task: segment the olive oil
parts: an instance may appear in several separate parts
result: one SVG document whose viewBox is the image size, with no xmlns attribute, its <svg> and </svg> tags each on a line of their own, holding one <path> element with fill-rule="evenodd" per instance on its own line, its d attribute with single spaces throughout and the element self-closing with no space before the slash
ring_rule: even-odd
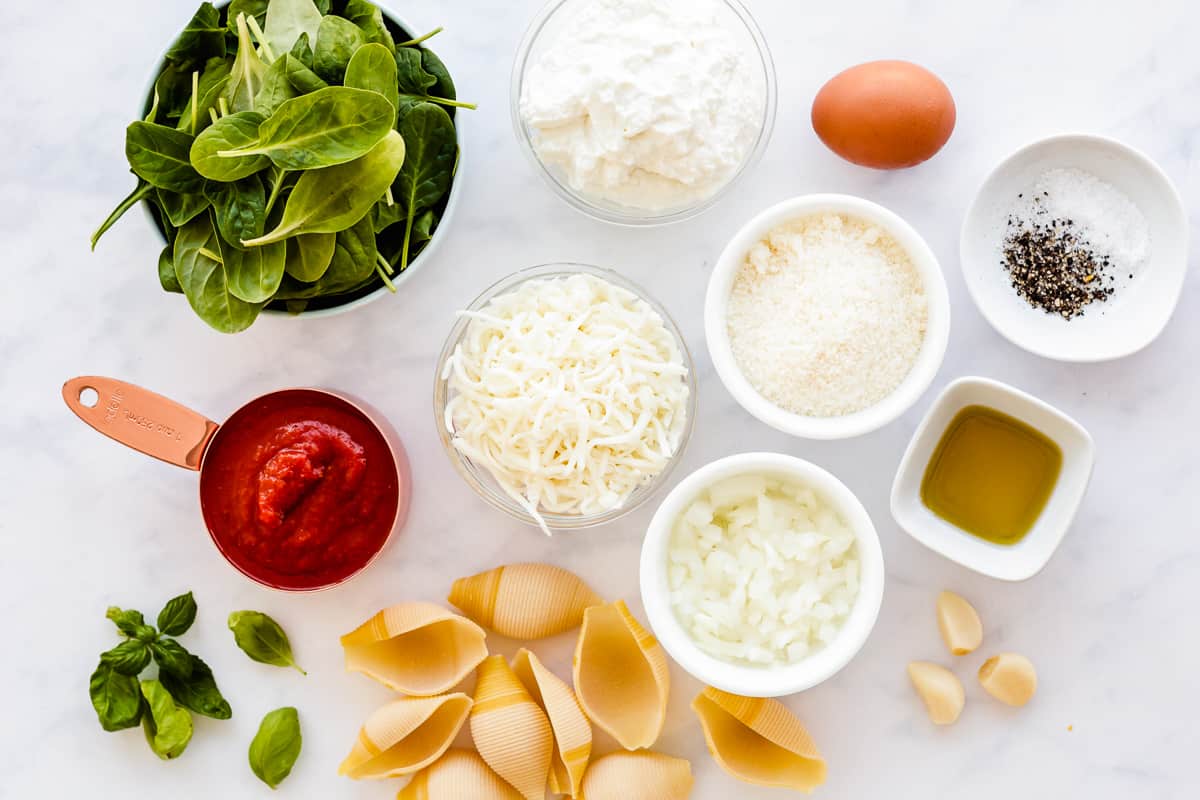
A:
<svg viewBox="0 0 1200 800">
<path fill-rule="evenodd" d="M 963 408 L 952 420 L 942 437 L 926 469 L 921 486 L 921 500 L 935 514 L 968 533 L 997 544 L 1010 545 L 1018 543 L 1032 528 L 1054 490 L 1062 467 L 1062 451 L 1058 445 L 1042 433 L 1023 422 L 989 407 L 974 405 Z"/>
</svg>

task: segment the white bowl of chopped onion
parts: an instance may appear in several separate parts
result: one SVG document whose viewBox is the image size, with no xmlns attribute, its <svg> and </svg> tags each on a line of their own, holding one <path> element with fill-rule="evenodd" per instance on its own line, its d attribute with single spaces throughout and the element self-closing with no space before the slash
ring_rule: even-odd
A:
<svg viewBox="0 0 1200 800">
<path fill-rule="evenodd" d="M 617 272 L 580 264 L 556 263 L 520 270 L 490 287 L 459 315 L 442 351 L 435 378 L 434 407 L 438 432 L 455 469 L 483 500 L 513 517 L 536 525 L 546 532 L 585 528 L 613 521 L 638 507 L 659 489 L 675 467 L 690 438 L 696 414 L 696 380 L 691 357 L 680 331 L 663 306 Z"/>
<path fill-rule="evenodd" d="M 843 482 L 813 463 L 784 454 L 748 453 L 725 457 L 692 473 L 672 490 L 651 520 L 643 545 L 640 567 L 641 594 L 651 628 L 670 656 L 694 678 L 722 690 L 751 697 L 777 697 L 804 691 L 835 675 L 861 650 L 877 620 L 885 582 L 883 556 L 876 530 L 865 508 Z"/>
<path fill-rule="evenodd" d="M 850 195 L 812 194 L 784 201 L 755 216 L 731 240 L 716 263 L 707 288 L 705 311 L 706 342 L 718 376 L 735 400 L 753 416 L 778 430 L 803 438 L 830 440 L 863 435 L 888 424 L 913 406 L 931 383 L 943 361 L 949 337 L 951 312 L 948 291 L 938 260 L 921 235 L 897 214 L 871 201 Z"/>
</svg>

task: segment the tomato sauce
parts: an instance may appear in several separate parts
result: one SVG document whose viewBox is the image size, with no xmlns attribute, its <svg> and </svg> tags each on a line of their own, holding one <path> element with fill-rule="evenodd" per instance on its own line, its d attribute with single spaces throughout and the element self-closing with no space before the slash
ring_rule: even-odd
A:
<svg viewBox="0 0 1200 800">
<path fill-rule="evenodd" d="M 385 544 L 396 518 L 400 495 L 399 476 L 392 450 L 376 426 L 359 410 L 339 398 L 308 390 L 291 390 L 267 395 L 241 409 L 219 429 L 204 458 L 200 490 L 203 513 L 218 548 L 237 568 L 261 583 L 285 589 L 313 589 L 337 583 L 363 568 Z"/>
</svg>

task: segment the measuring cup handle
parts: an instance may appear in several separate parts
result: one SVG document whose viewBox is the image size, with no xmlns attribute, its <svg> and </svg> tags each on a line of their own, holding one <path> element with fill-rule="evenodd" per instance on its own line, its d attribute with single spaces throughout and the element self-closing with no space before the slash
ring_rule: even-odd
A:
<svg viewBox="0 0 1200 800">
<path fill-rule="evenodd" d="M 83 376 L 71 379 L 64 384 L 62 393 L 67 406 L 82 420 L 99 432 L 135 450 L 175 465 L 194 470 L 199 470 L 204 451 L 218 427 L 216 423 L 176 402 L 137 386 L 107 377 Z M 95 401 L 91 405 L 85 404 L 84 399 L 91 396 L 88 390 L 95 392 Z"/>
</svg>

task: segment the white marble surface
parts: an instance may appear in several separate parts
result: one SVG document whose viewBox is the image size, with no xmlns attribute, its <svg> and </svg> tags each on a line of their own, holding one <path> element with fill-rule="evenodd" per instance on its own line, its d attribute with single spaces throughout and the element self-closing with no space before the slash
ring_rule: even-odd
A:
<svg viewBox="0 0 1200 800">
<path fill-rule="evenodd" d="M 1035 136 L 1066 129 L 1111 134 L 1147 150 L 1170 174 L 1193 209 L 1200 208 L 1200 8 L 1191 0 L 1137 2 L 860 0 L 828 4 L 749 0 L 775 51 L 781 92 L 778 126 L 765 160 L 731 196 L 702 218 L 662 230 L 623 230 L 584 219 L 553 196 L 519 154 L 508 118 L 509 70 L 516 43 L 540 0 L 409 0 L 396 6 L 419 27 L 447 26 L 437 45 L 477 112 L 468 116 L 463 202 L 440 252 L 399 296 L 328 321 L 263 320 L 237 338 L 216 335 L 156 284 L 156 237 L 134 213 L 89 254 L 87 235 L 131 185 L 122 156 L 122 133 L 159 48 L 193 12 L 192 0 L 133 0 L 119 4 L 66 0 L 6 5 L 0 59 L 5 82 L 0 230 L 5 279 L 0 295 L 0 379 L 8 410 L 0 419 L 0 617 L 4 622 L 0 798 L 266 797 L 245 764 L 245 749 L 263 712 L 286 703 L 301 708 L 306 749 L 279 797 L 389 799 L 395 784 L 354 784 L 334 774 L 362 719 L 389 693 L 341 668 L 337 636 L 383 605 L 409 598 L 440 599 L 454 577 L 517 559 L 544 559 L 575 569 L 605 594 L 637 603 L 636 558 L 649 507 L 610 528 L 549 539 L 486 508 L 452 472 L 430 418 L 433 363 L 455 309 L 515 268 L 564 258 L 617 267 L 648 287 L 675 314 L 698 358 L 702 410 L 683 472 L 720 456 L 752 448 L 800 454 L 829 468 L 859 493 L 879 526 L 889 572 L 880 623 L 861 655 L 834 680 L 791 700 L 830 761 L 829 783 L 818 795 L 831 798 L 1196 798 L 1200 741 L 1200 641 L 1196 617 L 1200 564 L 1196 344 L 1200 339 L 1200 284 L 1193 269 L 1178 313 L 1157 344 L 1133 358 L 1096 366 L 1063 366 L 1019 352 L 986 326 L 966 295 L 957 261 L 957 228 L 974 189 L 994 162 Z M 818 190 L 858 193 L 893 207 L 924 233 L 943 262 L 956 312 L 949 353 L 932 391 L 900 421 L 873 435 L 842 443 L 805 443 L 774 433 L 738 409 L 716 379 L 704 351 L 700 306 L 709 267 L 730 234 L 755 211 L 783 197 Z M 195 476 L 136 455 L 98 436 L 70 416 L 58 396 L 64 378 L 88 373 L 118 376 L 162 391 L 219 419 L 259 392 L 300 384 L 339 387 L 367 398 L 383 409 L 407 442 L 417 478 L 414 516 L 380 563 L 343 589 L 292 598 L 260 589 L 231 570 L 211 546 L 198 513 Z M 914 543 L 892 523 L 885 504 L 891 477 L 911 430 L 937 390 L 963 373 L 988 375 L 1028 389 L 1073 414 L 1095 435 L 1100 459 L 1079 521 L 1045 572 L 1024 584 L 1005 585 L 967 572 Z M 136 731 L 107 736 L 97 726 L 85 688 L 97 654 L 116 640 L 103 611 L 111 602 L 155 612 L 164 598 L 190 588 L 200 600 L 200 620 L 183 641 L 210 661 L 236 712 L 232 722 L 200 721 L 193 744 L 177 763 L 158 763 Z M 926 166 L 896 174 L 871 173 L 840 162 L 819 145 L 808 124 L 809 103 L 822 81 L 849 64 L 880 57 L 910 57 L 936 70 L 956 93 L 960 126 L 946 150 Z M 984 654 L 955 663 L 967 686 L 968 707 L 957 727 L 934 730 L 908 687 L 903 665 L 911 659 L 946 660 L 932 616 L 934 596 L 946 586 L 975 599 L 987 626 L 986 652 L 1012 648 L 1038 664 L 1042 689 L 1033 705 L 1019 712 L 992 703 L 970 678 Z M 698 800 L 783 796 L 733 782 L 710 761 L 688 704 L 698 685 L 676 670 L 670 718 L 659 749 L 692 759 Z M 230 610 L 248 607 L 269 611 L 286 625 L 309 677 L 250 663 L 235 649 L 223 621 Z M 569 636 L 539 647 L 560 670 L 568 663 Z"/>
</svg>

